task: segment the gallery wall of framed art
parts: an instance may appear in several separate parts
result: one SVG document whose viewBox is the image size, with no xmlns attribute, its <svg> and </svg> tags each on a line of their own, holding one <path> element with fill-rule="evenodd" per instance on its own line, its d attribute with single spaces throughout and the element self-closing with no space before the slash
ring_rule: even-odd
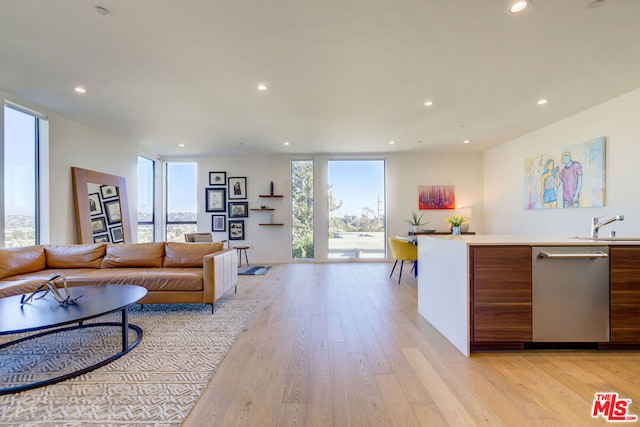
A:
<svg viewBox="0 0 640 427">
<path fill-rule="evenodd" d="M 227 177 L 227 171 L 210 171 L 208 174 L 208 186 L 205 190 L 205 211 L 211 214 L 211 232 L 228 232 L 228 240 L 245 240 L 245 225 L 244 220 L 237 220 L 237 218 L 248 218 L 249 214 L 249 205 L 247 199 L 247 177 Z"/>
</svg>

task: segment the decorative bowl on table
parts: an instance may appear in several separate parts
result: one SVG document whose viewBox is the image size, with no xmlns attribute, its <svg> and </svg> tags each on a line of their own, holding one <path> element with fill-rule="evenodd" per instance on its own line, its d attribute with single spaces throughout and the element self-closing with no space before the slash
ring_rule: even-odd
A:
<svg viewBox="0 0 640 427">
<path fill-rule="evenodd" d="M 427 229 L 423 229 L 422 232 L 424 233 L 431 234 L 429 233 L 433 233 L 437 230 Z"/>
</svg>

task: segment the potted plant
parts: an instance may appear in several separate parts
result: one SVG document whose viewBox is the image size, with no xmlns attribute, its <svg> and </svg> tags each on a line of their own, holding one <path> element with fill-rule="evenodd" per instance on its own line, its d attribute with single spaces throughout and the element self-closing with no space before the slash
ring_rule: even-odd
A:
<svg viewBox="0 0 640 427">
<path fill-rule="evenodd" d="M 451 225 L 452 234 L 455 235 L 459 235 L 460 233 L 460 226 L 468 219 L 463 215 L 454 215 L 451 217 L 445 218 L 446 222 Z"/>
<path fill-rule="evenodd" d="M 422 222 L 423 217 L 424 213 L 419 216 L 417 212 L 413 211 L 412 214 L 411 218 L 406 219 L 405 222 L 406 222 L 413 226 L 413 231 L 414 233 L 419 231 L 419 227 L 428 223 L 428 221 L 424 222 Z"/>
</svg>

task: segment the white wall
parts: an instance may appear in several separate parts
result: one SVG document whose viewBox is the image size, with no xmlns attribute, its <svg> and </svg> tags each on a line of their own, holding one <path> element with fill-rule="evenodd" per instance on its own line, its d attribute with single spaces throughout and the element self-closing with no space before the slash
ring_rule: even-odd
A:
<svg viewBox="0 0 640 427">
<path fill-rule="evenodd" d="M 407 233 L 412 227 L 403 221 L 410 217 L 411 211 L 418 211 L 418 185 L 455 185 L 456 208 L 466 207 L 472 209 L 472 216 L 469 220 L 470 231 L 483 232 L 483 220 L 482 155 L 478 153 L 464 154 L 457 153 L 441 154 L 409 153 L 407 154 L 395 154 L 387 156 L 387 197 L 388 217 L 387 224 L 389 237 Z M 422 228 L 440 231 L 448 231 L 450 227 L 444 219 L 454 214 L 460 214 L 459 210 L 428 210 L 419 212 L 425 214 L 423 220 L 430 221 Z"/>
<path fill-rule="evenodd" d="M 328 217 L 327 212 L 327 163 L 329 156 L 321 155 L 292 157 L 288 155 L 216 157 L 198 159 L 199 202 L 198 231 L 211 232 L 211 213 L 204 212 L 204 190 L 208 185 L 208 171 L 226 171 L 227 177 L 236 176 L 247 177 L 247 188 L 249 208 L 257 208 L 263 205 L 276 208 L 275 221 L 285 223 L 282 227 L 259 227 L 258 222 L 267 217 L 267 213 L 251 212 L 245 220 L 246 241 L 233 241 L 232 245 L 246 245 L 253 246 L 249 253 L 251 263 L 280 263 L 289 262 L 291 258 L 291 234 L 290 163 L 292 158 L 314 158 L 314 190 L 315 194 L 314 217 L 315 241 L 315 262 L 327 262 Z M 418 209 L 418 185 L 456 185 L 456 206 L 470 206 L 473 210 L 473 217 L 470 221 L 472 231 L 482 232 L 482 154 L 425 154 L 407 153 L 405 154 L 344 156 L 338 158 L 367 159 L 385 159 L 387 171 L 387 235 L 406 234 L 412 227 L 402 221 L 410 216 L 411 211 Z M 452 211 L 423 211 L 429 227 L 443 232 L 449 228 L 443 218 L 451 215 Z M 276 193 L 285 195 L 283 199 L 259 199 L 258 194 L 269 194 L 269 181 L 274 181 Z M 214 240 L 228 239 L 227 233 L 214 233 Z"/>
<path fill-rule="evenodd" d="M 607 235 L 611 229 L 616 230 L 618 236 L 640 236 L 640 204 L 638 200 L 637 174 L 640 155 L 640 89 L 599 105 L 484 153 L 484 195 L 486 232 L 497 234 L 539 234 L 561 236 L 588 236 L 590 229 L 590 217 L 625 215 L 625 221 L 612 224 L 602 229 L 601 235 Z M 523 204 L 523 165 L 525 159 L 549 152 L 557 152 L 565 147 L 584 142 L 599 136 L 606 136 L 606 201 L 604 207 L 571 209 L 525 210 Z"/>
<path fill-rule="evenodd" d="M 51 216 L 51 244 L 78 243 L 78 239 L 71 174 L 72 166 L 124 177 L 126 181 L 130 216 L 132 223 L 132 236 L 136 236 L 137 200 L 137 149 L 130 143 L 60 115 L 49 113 L 50 131 L 50 172 Z"/>
<path fill-rule="evenodd" d="M 283 227 L 266 227 L 257 225 L 261 218 L 266 219 L 267 213 L 251 212 L 245 223 L 247 240 L 236 244 L 254 245 L 249 254 L 251 262 L 277 263 L 290 261 L 291 248 L 290 243 L 290 162 L 292 158 L 313 158 L 315 177 L 315 231 L 316 235 L 315 262 L 327 261 L 328 220 L 326 207 L 327 167 L 328 156 L 254 155 L 256 156 L 213 157 L 194 159 L 198 164 L 198 231 L 211 232 L 211 213 L 204 212 L 204 190 L 208 185 L 208 171 L 226 171 L 228 176 L 247 176 L 249 205 L 254 208 L 264 204 L 276 208 L 275 221 L 284 223 Z M 70 167 L 74 166 L 125 177 L 129 196 L 129 207 L 132 224 L 132 235 L 136 236 L 137 200 L 137 163 L 138 147 L 126 141 L 58 114 L 21 101 L 0 92 L 0 96 L 48 115 L 49 121 L 50 179 L 49 183 L 51 224 L 49 242 L 53 244 L 72 244 L 78 242 Z M 360 155 L 352 158 L 373 158 L 386 160 L 387 174 L 387 236 L 407 233 L 411 227 L 403 222 L 417 207 L 418 185 L 452 184 L 456 186 L 456 205 L 473 207 L 473 217 L 470 221 L 472 231 L 483 232 L 482 173 L 482 154 L 430 154 L 404 153 L 385 155 Z M 430 221 L 426 227 L 443 231 L 449 229 L 444 220 L 452 211 L 425 211 L 425 219 Z M 284 199 L 261 199 L 257 195 L 269 193 L 269 181 L 274 181 L 276 193 L 285 195 Z M 227 238 L 227 233 L 215 233 L 214 238 L 219 241 Z"/>
<path fill-rule="evenodd" d="M 78 239 L 72 183 L 71 168 L 73 166 L 125 177 L 129 196 L 129 209 L 132 222 L 132 232 L 135 237 L 137 212 L 137 148 L 131 143 L 58 114 L 20 100 L 1 92 L 0 97 L 47 115 L 49 120 L 49 183 L 50 207 L 49 211 L 50 225 L 50 237 L 43 240 L 53 244 L 69 244 L 78 243 Z"/>
</svg>

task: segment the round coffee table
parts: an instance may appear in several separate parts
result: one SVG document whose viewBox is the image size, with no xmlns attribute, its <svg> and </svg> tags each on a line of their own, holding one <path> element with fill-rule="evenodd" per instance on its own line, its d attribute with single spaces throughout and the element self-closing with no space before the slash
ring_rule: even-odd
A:
<svg viewBox="0 0 640 427">
<path fill-rule="evenodd" d="M 128 307 L 143 298 L 148 292 L 144 287 L 131 285 L 91 285 L 87 286 L 68 287 L 73 298 L 83 295 L 73 305 L 61 306 L 50 295 L 38 300 L 33 300 L 21 306 L 20 295 L 0 299 L 0 335 L 5 335 L 44 330 L 45 331 L 0 345 L 0 350 L 19 343 L 52 334 L 75 329 L 85 329 L 102 326 L 121 326 L 122 346 L 121 351 L 99 362 L 63 375 L 36 382 L 0 389 L 0 395 L 14 393 L 55 383 L 81 375 L 112 362 L 130 351 L 140 343 L 143 333 L 139 327 L 128 323 Z M 119 310 L 121 311 L 121 322 L 83 323 L 87 320 L 102 316 Z M 136 337 L 130 344 L 128 334 L 129 330 L 135 331 Z M 72 325 L 64 328 L 59 327 Z"/>
</svg>

